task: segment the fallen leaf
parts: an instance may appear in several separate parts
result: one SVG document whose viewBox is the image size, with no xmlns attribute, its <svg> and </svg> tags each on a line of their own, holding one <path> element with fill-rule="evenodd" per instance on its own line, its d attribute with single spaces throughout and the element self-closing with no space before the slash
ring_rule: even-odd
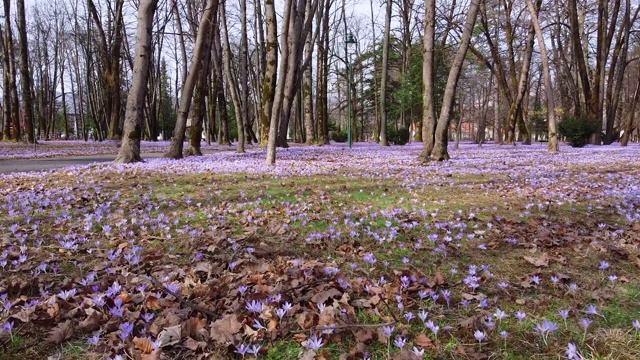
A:
<svg viewBox="0 0 640 360">
<path fill-rule="evenodd" d="M 299 313 L 297 320 L 298 326 L 299 324 L 302 329 L 308 329 L 312 327 L 314 323 L 314 317 L 312 313 L 310 312 L 304 312 L 300 314 Z"/>
<path fill-rule="evenodd" d="M 373 339 L 373 331 L 369 329 L 362 329 L 355 334 L 355 337 L 358 343 L 366 343 Z"/>
<path fill-rule="evenodd" d="M 445 281 L 443 276 L 441 272 L 438 269 L 435 274 L 435 279 L 436 285 L 441 285 L 445 284 Z"/>
<path fill-rule="evenodd" d="M 98 329 L 100 327 L 102 316 L 96 311 L 92 311 L 87 318 L 80 322 L 78 326 L 83 332 L 91 332 Z"/>
<path fill-rule="evenodd" d="M 154 350 L 149 354 L 142 354 L 141 356 L 141 360 L 160 360 L 161 358 L 161 349 L 159 348 Z"/>
<path fill-rule="evenodd" d="M 147 338 L 144 338 L 134 337 L 133 341 L 135 348 L 141 351 L 145 354 L 150 354 L 153 350 L 153 345 L 151 341 Z"/>
<path fill-rule="evenodd" d="M 157 298 L 153 296 L 150 296 L 146 298 L 144 305 L 147 309 L 154 311 L 162 309 L 161 308 L 158 298 Z"/>
<path fill-rule="evenodd" d="M 330 288 L 326 290 L 316 294 L 310 300 L 316 304 L 323 304 L 330 298 L 336 297 L 340 297 L 342 294 L 341 292 L 334 288 Z"/>
<path fill-rule="evenodd" d="M 72 337 L 74 333 L 71 321 L 68 321 L 63 323 L 59 324 L 51 330 L 46 340 L 55 344 L 59 344 Z"/>
<path fill-rule="evenodd" d="M 235 339 L 235 335 L 239 332 L 242 327 L 242 325 L 237 319 L 236 315 L 228 315 L 223 318 L 216 321 L 211 325 L 210 336 L 212 340 L 216 341 L 221 344 L 226 344 L 227 342 L 231 342 Z"/>
<path fill-rule="evenodd" d="M 159 334 L 157 339 L 160 343 L 162 348 L 169 346 L 174 345 L 180 342 L 182 335 L 182 325 L 174 325 L 176 326 L 169 327 L 162 330 Z"/>
<path fill-rule="evenodd" d="M 421 333 L 415 338 L 414 343 L 417 345 L 424 348 L 433 348 L 434 346 L 432 340 L 423 333 Z"/>
<path fill-rule="evenodd" d="M 193 339 L 194 338 L 189 337 L 183 344 L 185 347 L 193 351 L 199 351 L 197 350 L 206 348 L 207 344 L 206 342 L 200 341 L 200 342 Z"/>
<path fill-rule="evenodd" d="M 538 258 L 527 256 L 523 256 L 524 259 L 528 262 L 537 267 L 548 267 L 549 263 L 549 255 L 546 253 L 542 253 Z"/>
<path fill-rule="evenodd" d="M 126 304 L 131 301 L 131 296 L 129 294 L 125 293 L 122 293 L 115 297 L 121 299 L 123 304 Z"/>
</svg>

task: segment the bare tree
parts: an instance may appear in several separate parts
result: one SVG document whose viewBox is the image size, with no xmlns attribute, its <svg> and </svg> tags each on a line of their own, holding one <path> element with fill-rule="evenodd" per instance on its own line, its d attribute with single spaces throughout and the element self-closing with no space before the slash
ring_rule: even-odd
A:
<svg viewBox="0 0 640 360">
<path fill-rule="evenodd" d="M 222 27 L 224 30 L 224 34 L 221 34 L 223 46 L 223 60 L 226 78 L 226 79 L 229 84 L 228 88 L 231 95 L 234 106 L 235 117 L 236 119 L 238 139 L 237 148 L 238 153 L 245 153 L 245 131 L 242 113 L 242 101 L 237 79 L 232 70 L 231 60 L 232 54 L 229 39 L 226 14 L 226 9 L 223 5 L 220 10 Z"/>
<path fill-rule="evenodd" d="M 135 53 L 132 84 L 128 95 L 126 109 L 124 128 L 124 134 L 119 153 L 114 162 L 119 163 L 129 163 L 142 161 L 140 154 L 140 144 L 142 132 L 142 126 L 144 118 L 145 100 L 147 93 L 147 84 L 149 76 L 149 69 L 152 53 L 152 37 L 153 19 L 157 6 L 158 0 L 141 0 L 139 5 L 137 25 Z"/>
<path fill-rule="evenodd" d="M 543 68 L 543 74 L 545 85 L 545 89 L 547 100 L 547 114 L 549 134 L 548 143 L 548 148 L 550 152 L 558 152 L 559 149 L 558 144 L 555 114 L 555 107 L 554 92 L 551 79 L 548 56 L 544 39 L 538 19 L 537 12 L 538 11 L 531 0 L 526 0 L 531 19 L 537 38 L 540 50 L 540 54 Z"/>
<path fill-rule="evenodd" d="M 392 11 L 392 0 L 386 0 L 385 27 L 383 38 L 382 61 L 382 68 L 380 92 L 380 96 L 379 100 L 380 104 L 380 121 L 381 125 L 380 130 L 380 145 L 384 146 L 388 146 L 387 135 L 387 129 L 386 90 L 388 78 L 389 49 L 389 45 L 391 29 L 390 27 Z"/>
<path fill-rule="evenodd" d="M 462 68 L 470 42 L 481 0 L 472 0 L 468 10 L 459 46 L 451 65 L 446 85 L 439 116 L 434 130 L 429 127 L 429 119 L 425 119 L 423 127 L 428 127 L 423 133 L 424 142 L 423 145 L 423 150 L 420 156 L 421 161 L 425 161 L 432 157 L 438 160 L 449 160 L 449 155 L 447 150 L 448 138 L 448 132 L 454 101 L 455 94 Z M 425 38 L 425 46 L 432 45 L 424 51 L 434 51 L 433 42 Z M 428 148 L 429 138 L 434 138 L 434 145 L 430 152 Z M 425 25 L 435 24 L 435 20 L 429 20 L 425 19 Z M 425 6 L 433 6 L 429 3 L 433 0 L 425 0 Z M 425 86 L 432 82 L 424 81 Z M 425 34 L 430 31 L 425 28 Z"/>
<path fill-rule="evenodd" d="M 19 100 L 18 95 L 16 77 L 16 67 L 13 49 L 13 39 L 10 18 L 11 20 L 10 0 L 3 0 L 4 11 L 5 15 L 5 26 L 3 39 L 3 67 L 4 85 L 3 92 L 5 115 L 5 122 L 3 136 L 3 140 L 20 140 Z"/>
<path fill-rule="evenodd" d="M 184 144 L 185 132 L 195 86 L 198 80 L 203 63 L 203 59 L 206 52 L 210 51 L 208 46 L 214 17 L 218 10 L 219 0 L 208 0 L 200 20 L 197 35 L 194 46 L 194 50 L 189 68 L 189 72 L 185 80 L 180 98 L 178 114 L 172 140 L 168 152 L 164 154 L 164 158 L 179 159 L 183 157 L 182 153 Z"/>
<path fill-rule="evenodd" d="M 121 61 L 121 54 L 123 42 L 123 33 L 124 23 L 123 14 L 124 0 L 116 0 L 113 12 L 113 25 L 111 25 L 105 30 L 101 19 L 93 0 L 88 0 L 87 5 L 95 24 L 98 34 L 100 54 L 99 60 L 102 64 L 101 68 L 102 94 L 101 101 L 103 102 L 102 111 L 95 112 L 98 114 L 104 114 L 104 119 L 108 124 L 108 139 L 116 139 L 120 137 L 120 133 L 121 89 L 121 80 L 122 76 Z"/>
<path fill-rule="evenodd" d="M 18 22 L 18 29 L 20 49 L 20 69 L 22 93 L 24 108 L 25 133 L 29 143 L 35 143 L 33 103 L 32 101 L 31 74 L 29 62 L 29 55 L 27 34 L 26 25 L 24 0 L 17 0 L 16 2 Z"/>
</svg>

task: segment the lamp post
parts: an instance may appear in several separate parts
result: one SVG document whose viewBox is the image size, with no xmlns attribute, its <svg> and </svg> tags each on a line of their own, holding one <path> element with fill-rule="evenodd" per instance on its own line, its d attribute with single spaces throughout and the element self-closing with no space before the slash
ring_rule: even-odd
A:
<svg viewBox="0 0 640 360">
<path fill-rule="evenodd" d="M 348 145 L 350 149 L 352 146 L 352 133 L 351 126 L 352 122 L 351 107 L 351 55 L 354 53 L 355 47 L 357 43 L 352 33 L 347 33 L 345 40 L 345 52 L 347 72 L 347 86 L 348 108 L 348 120 L 347 124 L 348 138 Z"/>
</svg>

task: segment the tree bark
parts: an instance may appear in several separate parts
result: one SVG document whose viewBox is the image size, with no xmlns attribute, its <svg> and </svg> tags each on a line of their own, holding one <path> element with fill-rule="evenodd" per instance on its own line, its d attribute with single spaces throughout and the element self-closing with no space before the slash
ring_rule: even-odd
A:
<svg viewBox="0 0 640 360">
<path fill-rule="evenodd" d="M 16 2 L 18 22 L 18 30 L 20 49 L 20 69 L 22 93 L 24 108 L 24 117 L 26 137 L 29 143 L 35 143 L 36 140 L 34 136 L 34 120 L 32 92 L 32 88 L 31 84 L 32 80 L 29 62 L 29 55 L 27 34 L 26 27 L 25 11 L 24 0 L 17 0 Z"/>
<path fill-rule="evenodd" d="M 309 145 L 315 142 L 313 111 L 313 103 L 312 99 L 313 95 L 312 90 L 312 69 L 310 65 L 303 71 L 303 86 L 302 93 L 304 124 L 305 143 Z M 313 50 L 312 35 L 310 31 L 306 36 L 304 48 L 305 58 L 312 56 Z M 311 10 L 311 1 L 307 1 L 305 12 L 310 14 Z"/>
<path fill-rule="evenodd" d="M 198 31 L 194 46 L 194 50 L 189 68 L 189 72 L 185 80 L 180 98 L 178 113 L 172 140 L 168 152 L 164 154 L 164 158 L 179 159 L 183 157 L 182 151 L 183 151 L 185 132 L 195 86 L 198 80 L 203 63 L 203 59 L 206 52 L 210 50 L 208 38 L 211 38 L 211 32 L 213 19 L 218 10 L 219 0 L 208 0 L 199 23 Z"/>
<path fill-rule="evenodd" d="M 140 145 L 142 126 L 144 120 L 145 98 L 147 94 L 147 85 L 149 74 L 150 59 L 152 55 L 152 37 L 153 19 L 157 5 L 158 0 L 140 0 L 136 36 L 136 43 L 134 64 L 132 84 L 128 96 L 124 127 L 124 135 L 119 153 L 114 162 L 119 163 L 129 163 L 142 161 L 140 154 Z"/>
<path fill-rule="evenodd" d="M 472 0 L 468 11 L 459 46 L 453 61 L 451 65 L 440 112 L 436 127 L 435 142 L 433 150 L 430 156 L 440 161 L 449 159 L 449 155 L 447 150 L 448 136 L 448 130 L 454 103 L 454 98 L 460 75 L 469 45 L 472 33 L 475 23 L 481 0 Z"/>
<path fill-rule="evenodd" d="M 218 140 L 219 145 L 231 145 L 229 137 L 229 119 L 226 100 L 222 66 L 223 62 L 220 27 L 219 21 L 218 23 L 214 24 L 213 47 L 214 85 L 214 96 L 217 112 L 218 113 L 220 134 Z"/>
<path fill-rule="evenodd" d="M 533 46 L 535 37 L 535 30 L 533 24 L 530 24 L 526 42 L 526 46 L 522 61 L 522 65 L 515 98 L 511 105 L 510 110 L 508 123 L 509 125 L 509 131 L 507 143 L 514 146 L 516 143 L 515 129 L 517 124 L 520 125 L 520 130 L 524 130 L 526 134 L 520 134 L 525 136 L 524 144 L 530 144 L 530 138 L 528 138 L 528 131 L 526 131 L 526 126 L 523 121 L 523 101 L 528 88 L 530 68 L 533 50 Z M 539 9 L 542 2 L 541 0 L 537 0 L 536 9 Z"/>
<path fill-rule="evenodd" d="M 383 37 L 382 62 L 381 84 L 380 93 L 380 119 L 381 124 L 380 131 L 380 145 L 384 146 L 388 146 L 387 135 L 386 93 L 387 82 L 388 78 L 388 69 L 389 47 L 390 36 L 391 31 L 390 27 L 392 11 L 392 0 L 386 0 L 385 30 Z"/>
<path fill-rule="evenodd" d="M 108 128 L 108 133 L 107 138 L 112 140 L 120 138 L 120 131 L 119 127 L 120 123 L 121 99 L 121 84 L 122 70 L 120 60 L 123 41 L 123 29 L 124 25 L 123 14 L 124 0 L 116 0 L 112 31 L 108 39 L 93 0 L 87 0 L 87 7 L 94 21 L 99 37 L 99 42 L 102 67 L 102 84 L 103 98 L 104 102 L 102 108 Z"/>
<path fill-rule="evenodd" d="M 423 108 L 422 133 L 423 145 L 420 157 L 420 161 L 424 162 L 428 161 L 435 144 L 435 135 L 436 123 L 433 88 L 433 80 L 435 41 L 435 0 L 425 0 L 425 16 L 424 25 L 425 29 L 423 41 Z"/>
<path fill-rule="evenodd" d="M 265 0 L 265 10 L 267 34 L 266 45 L 266 66 L 263 86 L 260 128 L 261 146 L 266 147 L 269 133 L 269 122 L 272 117 L 272 111 L 276 85 L 278 58 L 277 21 L 274 0 Z"/>
<path fill-rule="evenodd" d="M 238 137 L 237 150 L 238 153 L 244 153 L 245 139 L 245 132 L 242 114 L 242 102 L 238 84 L 236 77 L 232 70 L 231 63 L 232 52 L 230 47 L 228 30 L 227 26 L 226 11 L 224 5 L 220 10 L 222 28 L 224 29 L 224 34 L 221 33 L 223 45 L 223 62 L 225 71 L 226 79 L 229 85 L 228 87 L 234 106 Z"/>
<path fill-rule="evenodd" d="M 532 23 L 534 27 L 540 50 L 540 54 L 543 67 L 543 74 L 545 85 L 545 89 L 547 100 L 547 114 L 549 135 L 548 136 L 548 151 L 554 153 L 559 151 L 556 126 L 554 93 L 550 73 L 549 62 L 543 35 L 538 19 L 537 12 L 538 11 L 532 1 L 533 0 L 526 0 L 527 6 L 530 13 Z"/>
<path fill-rule="evenodd" d="M 6 85 L 3 89 L 3 96 L 5 100 L 5 126 L 2 139 L 20 141 L 20 135 L 19 102 L 17 87 L 16 76 L 16 67 L 13 49 L 13 40 L 11 26 L 11 16 L 5 16 L 5 31 L 3 39 L 3 52 L 4 80 Z M 10 14 L 10 0 L 3 0 L 4 10 L 4 14 Z"/>
<path fill-rule="evenodd" d="M 620 143 L 621 146 L 627 146 L 632 134 L 635 129 L 635 116 L 636 106 L 639 101 L 640 103 L 640 69 L 639 69 L 637 78 L 636 83 L 636 87 L 632 101 L 630 103 L 630 108 L 627 116 L 623 125 L 623 132 Z"/>
</svg>

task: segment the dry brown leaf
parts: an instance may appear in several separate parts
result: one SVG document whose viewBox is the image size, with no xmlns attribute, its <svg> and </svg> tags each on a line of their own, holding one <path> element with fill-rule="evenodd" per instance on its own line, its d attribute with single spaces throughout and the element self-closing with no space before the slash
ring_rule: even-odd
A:
<svg viewBox="0 0 640 360">
<path fill-rule="evenodd" d="M 528 262 L 537 267 L 548 267 L 550 258 L 548 254 L 546 253 L 542 253 L 538 258 L 527 256 L 523 256 L 524 259 Z"/>
<path fill-rule="evenodd" d="M 133 341 L 135 348 L 141 351 L 145 354 L 150 354 L 153 350 L 153 345 L 150 339 L 144 338 L 134 337 Z"/>
<path fill-rule="evenodd" d="M 423 333 L 421 333 L 415 338 L 414 343 L 417 345 L 423 348 L 433 348 L 434 346 L 432 340 Z"/>
<path fill-rule="evenodd" d="M 59 304 L 55 303 L 54 304 L 48 307 L 47 310 L 48 315 L 52 318 L 54 318 L 58 316 L 60 312 Z"/>
<path fill-rule="evenodd" d="M 123 304 L 126 304 L 130 302 L 131 300 L 131 296 L 129 294 L 125 293 L 121 293 L 115 298 L 121 299 Z"/>
<path fill-rule="evenodd" d="M 146 308 L 152 311 L 160 310 L 161 308 L 158 298 L 157 298 L 153 296 L 150 296 L 146 298 L 144 305 Z"/>
<path fill-rule="evenodd" d="M 242 327 L 242 325 L 237 319 L 236 315 L 228 315 L 212 323 L 211 328 L 210 335 L 211 339 L 221 344 L 225 344 L 228 342 L 233 342 L 236 336 Z"/>
<path fill-rule="evenodd" d="M 360 343 L 366 343 L 373 339 L 373 331 L 369 329 L 362 329 L 355 334 L 356 341 Z"/>
<path fill-rule="evenodd" d="M 159 348 L 154 350 L 149 354 L 142 354 L 141 356 L 141 360 L 160 360 L 161 358 L 161 348 L 160 350 Z"/>
<path fill-rule="evenodd" d="M 197 350 L 202 349 L 206 348 L 207 344 L 208 343 L 201 341 L 197 341 L 190 337 L 188 338 L 187 338 L 183 344 L 185 347 L 193 351 L 199 351 Z"/>
<path fill-rule="evenodd" d="M 157 339 L 160 343 L 162 347 L 170 346 L 179 343 L 182 337 L 182 325 L 177 325 L 175 326 L 169 327 L 162 330 L 159 334 Z"/>
<path fill-rule="evenodd" d="M 316 352 L 314 350 L 308 349 L 303 353 L 303 354 L 299 356 L 298 360 L 314 360 L 316 356 Z"/>
<path fill-rule="evenodd" d="M 82 331 L 87 332 L 91 332 L 98 329 L 100 326 L 102 317 L 101 316 L 97 311 L 94 311 L 89 314 L 86 319 L 85 319 L 79 323 L 79 327 Z"/>
<path fill-rule="evenodd" d="M 270 331 L 274 331 L 277 327 L 277 323 L 278 324 L 277 320 L 272 318 L 268 323 L 267 326 L 267 331 L 272 332 Z"/>
<path fill-rule="evenodd" d="M 441 272 L 438 269 L 435 274 L 435 279 L 436 285 L 441 285 L 445 284 L 445 281 L 443 276 Z"/>
<path fill-rule="evenodd" d="M 458 322 L 458 326 L 462 328 L 467 329 L 474 327 L 476 323 L 481 317 L 482 316 L 475 315 L 477 316 L 472 316 Z"/>
<path fill-rule="evenodd" d="M 67 321 L 59 324 L 51 330 L 46 340 L 55 344 L 59 344 L 72 337 L 74 332 L 71 321 Z"/>
<path fill-rule="evenodd" d="M 193 336 L 199 333 L 206 325 L 206 320 L 195 317 L 191 317 L 186 321 L 184 323 L 184 330 L 186 330 L 187 334 L 186 336 Z"/>
<path fill-rule="evenodd" d="M 326 290 L 316 294 L 310 300 L 316 304 L 324 303 L 330 298 L 336 297 L 340 297 L 343 293 L 334 288 L 330 288 Z"/>
<path fill-rule="evenodd" d="M 297 320 L 298 325 L 303 329 L 307 329 L 311 328 L 314 324 L 314 317 L 312 313 L 308 312 L 304 312 L 300 314 L 299 313 Z"/>
</svg>

